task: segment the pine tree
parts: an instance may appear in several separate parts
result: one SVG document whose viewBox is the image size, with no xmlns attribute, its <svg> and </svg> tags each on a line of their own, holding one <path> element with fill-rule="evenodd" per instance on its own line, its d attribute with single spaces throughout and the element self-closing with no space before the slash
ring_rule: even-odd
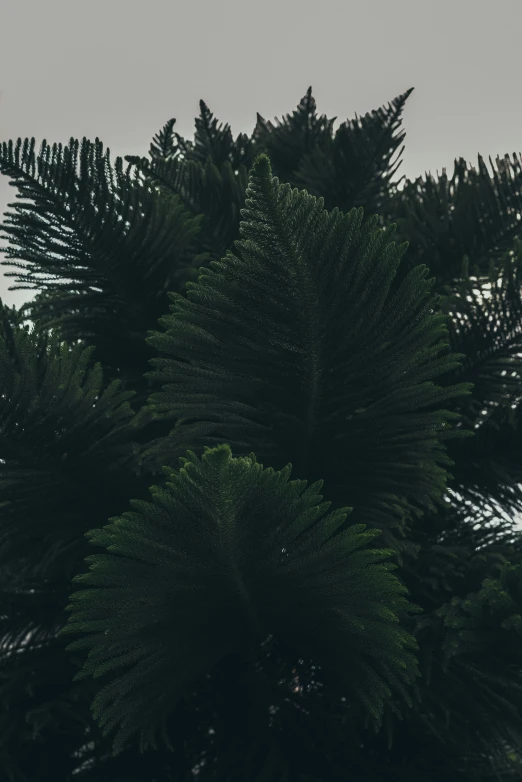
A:
<svg viewBox="0 0 522 782">
<path fill-rule="evenodd" d="M 522 504 L 522 469 L 517 444 L 520 398 L 520 162 L 497 158 L 492 177 L 480 156 L 478 171 L 456 160 L 454 176 L 393 183 L 393 158 L 405 136 L 396 132 L 411 89 L 380 110 L 333 129 L 334 119 L 318 116 L 310 88 L 295 112 L 274 125 L 259 116 L 251 139 L 220 125 L 202 100 L 193 143 L 174 132 L 174 118 L 154 138 L 148 158 L 111 159 L 98 139 L 35 149 L 35 139 L 1 144 L 0 167 L 24 200 L 4 222 L 9 265 L 19 266 L 18 282 L 41 292 L 20 309 L 0 305 L 0 601 L 0 769 L 8 782 L 174 782 L 197 779 L 222 782 L 481 781 L 521 778 L 522 534 L 514 525 Z"/>
</svg>

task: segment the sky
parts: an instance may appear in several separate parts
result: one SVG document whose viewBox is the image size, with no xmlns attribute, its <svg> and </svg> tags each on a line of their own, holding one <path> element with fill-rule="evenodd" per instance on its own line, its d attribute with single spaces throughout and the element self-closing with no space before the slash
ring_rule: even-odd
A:
<svg viewBox="0 0 522 782">
<path fill-rule="evenodd" d="M 100 139 L 111 151 L 111 159 L 128 154 L 147 156 L 151 139 L 172 116 L 176 118 L 175 130 L 191 140 L 201 98 L 220 121 L 230 123 L 233 134 L 253 132 L 257 111 L 268 121 L 293 111 L 311 84 L 319 113 L 337 117 L 336 125 L 384 106 L 413 86 L 402 115 L 406 135 L 401 167 L 393 179 L 446 172 L 451 177 L 455 158 L 463 157 L 476 167 L 478 152 L 486 159 L 522 153 L 522 103 L 520 99 L 522 0 L 366 0 L 362 2 L 294 0 L 235 0 L 178 2 L 123 0 L 48 0 L 44 3 L 0 0 L 0 141 L 35 136 L 38 150 L 41 141 L 68 143 L 70 137 Z M 0 297 L 6 304 L 19 306 L 33 297 L 33 291 L 8 291 L 15 279 L 2 276 L 13 267 L 0 267 Z M 0 173 L 0 216 L 16 198 L 8 178 Z"/>
<path fill-rule="evenodd" d="M 334 126 L 384 105 L 414 86 L 403 113 L 403 126 L 407 133 L 401 167 L 395 177 L 416 178 L 427 171 L 452 174 L 454 159 L 461 156 L 476 166 L 479 151 L 485 158 L 522 152 L 522 102 L 519 97 L 522 62 L 520 39 L 522 0 L 409 0 L 349 2 L 294 0 L 235 0 L 178 2 L 123 0 L 47 0 L 41 3 L 0 0 L 0 141 L 35 136 L 38 150 L 41 141 L 68 143 L 70 137 L 100 138 L 111 151 L 111 159 L 128 154 L 147 156 L 151 139 L 170 117 L 176 117 L 175 129 L 191 140 L 201 97 L 220 121 L 230 123 L 233 134 L 253 132 L 257 111 L 269 121 L 293 111 L 311 84 L 319 113 L 338 118 Z M 33 291 L 8 291 L 15 279 L 2 276 L 14 268 L 0 266 L 0 296 L 6 304 L 18 306 L 33 297 Z M 16 188 L 0 173 L 0 216 L 15 199 Z"/>
</svg>

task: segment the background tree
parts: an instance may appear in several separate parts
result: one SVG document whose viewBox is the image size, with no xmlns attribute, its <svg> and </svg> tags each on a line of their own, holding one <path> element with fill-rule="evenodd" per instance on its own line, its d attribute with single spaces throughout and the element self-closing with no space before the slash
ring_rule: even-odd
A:
<svg viewBox="0 0 522 782">
<path fill-rule="evenodd" d="M 219 125 L 203 101 L 193 144 L 180 138 L 171 119 L 151 144 L 150 159 L 117 158 L 113 166 L 100 141 L 43 146 L 36 156 L 34 139 L 1 145 L 0 167 L 26 200 L 3 223 L 10 245 L 6 255 L 26 262 L 18 280 L 43 291 L 20 310 L 2 307 L 2 506 L 1 510 L 2 646 L 2 767 L 13 782 L 43 778 L 93 780 L 153 780 L 202 778 L 225 780 L 245 779 L 245 761 L 251 761 L 252 778 L 309 780 L 358 779 L 494 780 L 520 777 L 512 749 L 520 747 L 520 535 L 513 526 L 520 507 L 518 430 L 520 286 L 519 275 L 520 164 L 499 158 L 492 177 L 479 156 L 479 172 L 456 160 L 454 176 L 392 185 L 392 159 L 405 136 L 396 132 L 409 90 L 385 108 L 333 130 L 333 120 L 318 116 L 310 89 L 294 113 L 275 125 L 259 117 L 251 139 Z M 378 458 L 367 445 L 369 466 L 342 482 L 317 471 L 334 511 L 354 507 L 340 531 L 356 533 L 361 522 L 382 533 L 363 543 L 375 558 L 386 546 L 400 568 L 395 572 L 423 613 L 410 615 L 402 605 L 400 626 L 416 639 L 420 674 L 415 688 L 420 704 L 401 710 L 399 694 L 385 703 L 382 731 L 367 729 L 353 699 L 342 701 L 344 683 L 310 658 L 300 658 L 288 642 L 268 637 L 252 659 L 228 655 L 183 696 L 164 724 L 175 751 L 159 747 L 142 753 L 133 740 L 113 758 L 111 737 L 104 736 L 89 710 L 100 684 L 88 678 L 73 681 L 86 656 L 64 650 L 69 639 L 58 634 L 66 621 L 72 575 L 85 571 L 84 558 L 93 551 L 83 534 L 124 513 L 132 500 L 150 503 L 150 485 L 176 485 L 177 457 L 190 449 L 202 457 L 205 445 L 232 441 L 234 457 L 254 452 L 264 468 L 285 469 L 285 453 L 253 448 L 223 407 L 220 420 L 183 406 L 179 391 L 160 392 L 163 383 L 190 376 L 195 344 L 181 339 L 171 291 L 190 301 L 188 283 L 229 253 L 248 258 L 248 239 L 236 247 L 251 167 L 263 151 L 280 181 L 323 200 L 328 212 L 364 207 L 366 233 L 379 227 L 398 243 L 410 243 L 389 284 L 388 297 L 407 290 L 408 275 L 424 262 L 435 277 L 430 307 L 417 316 L 427 327 L 439 313 L 448 315 L 450 347 L 461 359 L 448 368 L 448 357 L 440 357 L 445 390 L 472 382 L 472 394 L 425 400 L 421 427 L 432 421 L 432 444 L 441 459 L 417 458 L 417 465 L 383 462 L 397 491 L 386 500 L 371 484 Z M 274 703 L 265 703 L 271 740 L 257 711 L 252 714 L 263 740 L 245 754 L 245 699 L 267 696 L 259 681 L 271 684 Z M 363 450 L 380 389 L 354 406 L 352 427 Z M 474 437 L 448 439 L 450 426 L 435 415 L 442 405 L 462 432 L 475 431 Z M 293 465 L 292 477 L 313 480 L 314 460 Z M 395 364 L 410 372 L 419 352 L 405 347 Z M 257 411 L 262 424 L 279 412 L 267 403 Z M 21 324 L 25 317 L 37 324 L 31 334 Z"/>
</svg>

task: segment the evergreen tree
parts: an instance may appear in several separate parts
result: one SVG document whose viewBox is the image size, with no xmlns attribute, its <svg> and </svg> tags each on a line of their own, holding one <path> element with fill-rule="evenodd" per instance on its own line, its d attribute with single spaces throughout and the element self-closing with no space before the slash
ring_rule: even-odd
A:
<svg viewBox="0 0 522 782">
<path fill-rule="evenodd" d="M 259 116 L 251 139 L 219 124 L 202 100 L 193 143 L 183 140 L 170 120 L 151 144 L 149 158 L 111 159 L 98 139 L 36 148 L 34 139 L 1 144 L 0 169 L 24 198 L 2 224 L 18 283 L 41 292 L 21 309 L 0 305 L 0 701 L 0 770 L 8 782 L 183 782 L 195 779 L 223 782 L 387 782 L 459 782 L 519 779 L 522 771 L 522 534 L 514 526 L 522 505 L 522 463 L 517 444 L 520 402 L 520 161 L 498 160 L 492 177 L 480 156 L 478 171 L 457 160 L 453 176 L 392 183 L 403 107 L 411 89 L 384 108 L 333 129 L 334 119 L 318 116 L 310 88 L 295 112 L 274 125 Z"/>
</svg>

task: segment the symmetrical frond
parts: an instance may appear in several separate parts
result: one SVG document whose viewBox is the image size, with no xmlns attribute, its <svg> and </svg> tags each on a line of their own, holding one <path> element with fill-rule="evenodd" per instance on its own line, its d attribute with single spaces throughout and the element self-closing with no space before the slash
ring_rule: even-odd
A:
<svg viewBox="0 0 522 782">
<path fill-rule="evenodd" d="M 407 685 L 415 678 L 414 644 L 397 622 L 397 611 L 414 610 L 403 596 L 405 590 L 390 572 L 396 565 L 381 562 L 391 551 L 368 548 L 368 542 L 379 533 L 356 524 L 339 533 L 348 508 L 325 514 L 331 503 L 322 501 L 320 482 L 306 488 L 306 481 L 289 481 L 291 464 L 278 473 L 257 463 L 254 455 L 233 460 L 228 444 L 204 452 L 201 462 L 190 450 L 179 471 L 165 470 L 170 477 L 165 488 L 151 487 L 153 502 L 132 501 L 133 511 L 112 520 L 109 526 L 86 534 L 91 543 L 105 547 L 107 553 L 89 555 L 90 572 L 76 576 L 74 581 L 94 588 L 71 594 L 73 616 L 62 633 L 77 632 L 87 634 L 68 649 L 90 648 L 83 672 L 77 676 L 112 674 L 112 679 L 94 699 L 94 715 L 108 731 L 119 727 L 115 750 L 138 728 L 145 748 L 153 739 L 154 729 L 168 714 L 192 681 L 198 679 L 236 649 L 255 650 L 271 633 L 298 652 L 322 660 L 378 723 L 384 702 L 394 689 L 408 701 Z"/>
<path fill-rule="evenodd" d="M 465 436 L 462 430 L 449 432 L 449 422 L 459 416 L 433 407 L 470 391 L 465 384 L 442 388 L 431 380 L 458 365 L 458 356 L 438 355 L 446 348 L 444 316 L 431 314 L 426 267 L 412 269 L 393 297 L 387 294 L 405 248 L 392 243 L 393 225 L 387 233 L 375 229 L 374 219 L 362 224 L 363 210 L 326 213 L 321 200 L 281 184 L 271 174 L 268 160 L 261 155 L 252 171 L 241 227 L 240 258 L 231 253 L 202 272 L 197 283 L 189 283 L 186 297 L 172 294 L 171 313 L 160 320 L 165 332 L 156 332 L 146 340 L 164 355 L 150 361 L 158 368 L 147 375 L 164 387 L 151 395 L 150 402 L 157 420 L 178 421 L 168 436 L 152 444 L 143 456 L 162 464 L 189 449 L 228 441 L 238 456 L 251 452 L 279 470 L 290 460 L 298 477 L 317 480 L 324 476 L 333 502 L 353 504 L 357 520 L 387 530 L 419 511 L 443 492 L 448 461 L 440 441 L 450 436 Z"/>
</svg>

